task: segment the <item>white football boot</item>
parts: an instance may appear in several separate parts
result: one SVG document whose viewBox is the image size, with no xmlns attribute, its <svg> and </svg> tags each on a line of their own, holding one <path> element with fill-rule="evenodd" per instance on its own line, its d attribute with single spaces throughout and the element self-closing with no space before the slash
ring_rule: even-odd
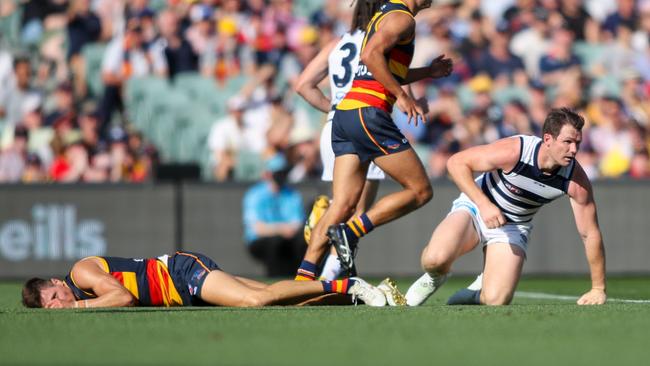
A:
<svg viewBox="0 0 650 366">
<path fill-rule="evenodd" d="M 371 285 L 362 279 L 358 277 L 350 278 L 355 281 L 354 285 L 348 289 L 348 294 L 352 296 L 352 301 L 356 304 L 357 299 L 362 300 L 366 305 L 376 307 L 381 307 L 386 305 L 386 297 L 383 291 L 376 287 Z"/>
<path fill-rule="evenodd" d="M 408 306 L 418 306 L 422 304 L 442 286 L 446 282 L 448 275 L 439 275 L 433 276 L 429 273 L 425 273 L 411 285 L 406 294 L 406 301 Z"/>
<path fill-rule="evenodd" d="M 383 291 L 386 298 L 387 304 L 390 306 L 406 306 L 406 299 L 402 293 L 400 292 L 395 283 L 392 279 L 386 278 L 376 287 Z"/>
</svg>

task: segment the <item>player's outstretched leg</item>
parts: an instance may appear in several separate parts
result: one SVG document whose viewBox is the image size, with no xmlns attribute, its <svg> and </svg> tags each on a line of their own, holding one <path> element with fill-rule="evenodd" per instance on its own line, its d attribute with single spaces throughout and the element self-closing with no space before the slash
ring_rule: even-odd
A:
<svg viewBox="0 0 650 366">
<path fill-rule="evenodd" d="M 250 281 L 238 278 L 219 270 L 214 270 L 208 274 L 201 288 L 199 295 L 201 299 L 208 303 L 215 305 L 239 307 L 255 307 L 271 305 L 290 305 L 300 303 L 323 294 L 334 293 L 347 294 L 371 306 L 383 306 L 387 303 L 382 291 L 359 278 L 348 278 L 331 281 L 282 281 L 267 285 L 254 281 Z"/>
</svg>

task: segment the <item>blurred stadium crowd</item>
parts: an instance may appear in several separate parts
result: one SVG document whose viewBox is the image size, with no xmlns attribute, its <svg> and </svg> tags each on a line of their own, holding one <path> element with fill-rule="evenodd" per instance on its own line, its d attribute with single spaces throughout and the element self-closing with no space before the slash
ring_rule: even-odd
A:
<svg viewBox="0 0 650 366">
<path fill-rule="evenodd" d="M 352 9 L 350 0 L 4 0 L 0 2 L 0 182 L 140 182 L 152 179 L 154 167 L 160 162 L 199 163 L 205 180 L 253 180 L 258 179 L 265 159 L 281 151 L 293 166 L 288 179 L 293 182 L 320 177 L 318 138 L 325 115 L 308 106 L 292 89 L 297 77 L 322 46 L 347 30 Z M 444 176 L 447 157 L 461 149 L 519 133 L 539 134 L 546 112 L 553 106 L 568 106 L 579 110 L 588 120 L 579 159 L 591 178 L 650 178 L 650 0 L 438 0 L 435 7 L 419 14 L 413 67 L 422 66 L 441 53 L 452 57 L 456 67 L 451 77 L 412 85 L 413 95 L 428 101 L 427 125 L 408 125 L 398 110 L 394 112 L 397 123 L 414 146 L 432 178 Z"/>
</svg>

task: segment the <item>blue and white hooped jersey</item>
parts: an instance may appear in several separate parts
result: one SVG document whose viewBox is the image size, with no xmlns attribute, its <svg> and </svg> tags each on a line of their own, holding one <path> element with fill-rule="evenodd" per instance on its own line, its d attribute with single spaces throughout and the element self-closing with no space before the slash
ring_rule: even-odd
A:
<svg viewBox="0 0 650 366">
<path fill-rule="evenodd" d="M 331 98 L 332 107 L 335 107 L 345 96 L 350 89 L 359 63 L 361 48 L 365 33 L 361 30 L 357 30 L 353 33 L 345 33 L 330 53 L 328 59 L 328 64 Z"/>
<path fill-rule="evenodd" d="M 509 223 L 523 223 L 530 222 L 537 211 L 544 205 L 567 193 L 568 188 L 575 164 L 575 160 L 565 167 L 561 167 L 552 175 L 545 174 L 538 168 L 538 154 L 542 141 L 539 137 L 519 135 L 512 138 L 519 138 L 521 143 L 519 161 L 511 171 L 506 173 L 501 170 L 485 172 L 476 179 L 477 185 L 482 188 L 483 192 L 503 213 Z"/>
</svg>

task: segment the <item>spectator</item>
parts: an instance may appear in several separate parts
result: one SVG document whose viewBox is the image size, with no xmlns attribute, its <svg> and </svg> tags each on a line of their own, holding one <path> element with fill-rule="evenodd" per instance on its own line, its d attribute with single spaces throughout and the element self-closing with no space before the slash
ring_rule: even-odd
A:
<svg viewBox="0 0 650 366">
<path fill-rule="evenodd" d="M 105 85 L 103 98 L 100 107 L 101 125 L 100 129 L 104 135 L 113 114 L 116 110 L 123 112 L 122 87 L 127 80 L 133 77 L 140 77 L 152 74 L 152 66 L 149 57 L 143 47 L 142 40 L 142 29 L 137 19 L 131 19 L 127 24 L 127 28 L 123 37 L 115 37 L 108 46 L 105 52 L 102 67 L 102 78 Z"/>
<path fill-rule="evenodd" d="M 45 169 L 38 155 L 31 153 L 26 156 L 25 162 L 25 166 L 22 177 L 22 183 L 41 183 L 47 181 L 47 174 Z"/>
<path fill-rule="evenodd" d="M 568 73 L 574 73 L 579 72 L 580 62 L 578 58 L 572 51 L 573 36 L 570 29 L 565 22 L 561 26 L 556 28 L 551 31 L 551 45 L 546 53 L 540 58 L 539 68 L 542 80 L 545 85 L 558 85 L 562 80 L 566 78 Z"/>
<path fill-rule="evenodd" d="M 621 100 L 615 97 L 608 96 L 602 99 L 601 104 L 601 108 L 604 118 L 602 123 L 591 128 L 589 139 L 600 161 L 600 172 L 603 177 L 618 177 L 628 172 L 631 160 L 634 153 L 633 141 L 633 137 L 628 120 L 623 111 Z"/>
<path fill-rule="evenodd" d="M 23 118 L 28 105 L 40 105 L 42 101 L 42 97 L 40 92 L 32 88 L 31 84 L 32 80 L 32 68 L 29 59 L 25 57 L 20 56 L 15 58 L 13 62 L 14 78 L 14 84 L 5 95 L 5 99 L 0 101 L 0 116 L 4 111 L 5 119 L 5 123 L 10 126 L 14 126 L 20 122 Z"/>
<path fill-rule="evenodd" d="M 25 167 L 25 159 L 27 155 L 28 130 L 19 124 L 14 131 L 13 143 L 7 148 L 0 152 L 0 182 L 5 182 L 16 183 L 21 181 Z"/>
<path fill-rule="evenodd" d="M 492 78 L 497 85 L 502 86 L 508 84 L 517 77 L 516 74 L 523 74 L 525 78 L 524 65 L 521 59 L 510 52 L 509 48 L 509 44 L 511 36 L 511 32 L 507 22 L 499 22 L 493 35 L 490 40 L 489 46 L 479 60 L 475 73 L 485 72 Z"/>
<path fill-rule="evenodd" d="M 72 59 L 80 53 L 84 45 L 88 43 L 97 41 L 101 34 L 101 23 L 99 18 L 94 12 L 90 10 L 90 0 L 71 0 L 68 12 L 68 21 L 67 25 L 68 41 L 68 47 L 67 56 L 72 63 Z"/>
<path fill-rule="evenodd" d="M 547 23 L 549 15 L 547 10 L 541 7 L 537 7 L 532 12 L 532 19 L 531 26 L 514 35 L 510 44 L 510 48 L 511 52 L 523 60 L 527 72 L 530 77 L 534 79 L 539 77 L 540 71 L 540 60 L 547 51 L 552 42 L 548 39 L 549 27 Z"/>
<path fill-rule="evenodd" d="M 284 156 L 277 154 L 265 162 L 265 170 L 263 174 L 263 180 L 249 189 L 244 196 L 243 205 L 244 235 L 248 250 L 253 257 L 266 265 L 266 275 L 271 277 L 290 276 L 299 264 L 304 253 L 305 247 L 302 229 L 304 218 L 304 211 L 302 199 L 300 193 L 286 184 L 287 175 L 289 167 Z"/>
<path fill-rule="evenodd" d="M 156 74 L 161 75 L 165 75 L 170 78 L 181 72 L 196 72 L 198 69 L 198 57 L 193 50 L 191 45 L 180 33 L 178 19 L 175 13 L 170 10 L 165 10 L 158 16 L 158 28 L 161 36 L 155 41 L 151 47 L 151 52 L 154 63 Z"/>
<path fill-rule="evenodd" d="M 51 127 L 43 125 L 43 117 L 40 108 L 34 105 L 33 107 L 28 110 L 23 119 L 23 125 L 29 130 L 28 151 L 38 156 L 39 160 L 38 162 L 40 167 L 47 168 L 51 163 L 53 159 L 53 153 L 50 144 L 54 136 L 54 131 Z"/>
<path fill-rule="evenodd" d="M 637 26 L 638 18 L 638 14 L 635 8 L 635 0 L 617 0 L 617 11 L 607 16 L 602 26 L 602 27 L 605 32 L 607 37 L 616 38 L 620 27 L 622 26 L 628 29 L 633 29 Z"/>
<path fill-rule="evenodd" d="M 53 94 L 54 106 L 50 113 L 48 113 L 45 119 L 45 126 L 52 126 L 56 120 L 65 115 L 69 115 L 72 119 L 76 118 L 76 109 L 74 104 L 74 100 L 72 87 L 68 82 L 59 84 Z"/>
<path fill-rule="evenodd" d="M 265 129 L 261 126 L 255 124 L 261 121 L 252 121 L 245 117 L 246 107 L 246 101 L 237 96 L 232 98 L 228 102 L 229 116 L 215 122 L 210 132 L 208 139 L 208 147 L 211 152 L 213 160 L 213 176 L 218 181 L 224 181 L 232 179 L 235 167 L 237 163 L 238 155 L 240 151 L 250 152 L 261 155 L 266 146 Z"/>
</svg>

